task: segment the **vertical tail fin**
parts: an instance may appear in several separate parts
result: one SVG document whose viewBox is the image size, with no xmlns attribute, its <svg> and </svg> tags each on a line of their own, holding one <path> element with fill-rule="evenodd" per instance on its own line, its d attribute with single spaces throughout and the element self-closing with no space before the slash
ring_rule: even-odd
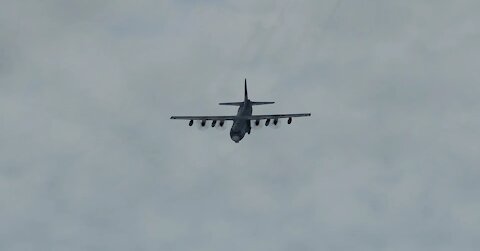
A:
<svg viewBox="0 0 480 251">
<path fill-rule="evenodd" d="M 247 83 L 246 77 L 245 79 L 245 93 L 244 100 L 247 101 L 248 99 Z"/>
</svg>

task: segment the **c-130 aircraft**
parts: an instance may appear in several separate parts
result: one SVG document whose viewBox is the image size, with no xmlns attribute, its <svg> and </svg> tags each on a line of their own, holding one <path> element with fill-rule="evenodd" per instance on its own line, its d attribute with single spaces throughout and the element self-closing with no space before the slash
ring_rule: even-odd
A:
<svg viewBox="0 0 480 251">
<path fill-rule="evenodd" d="M 265 126 L 269 125 L 271 120 L 273 120 L 273 124 L 277 125 L 280 118 L 288 118 L 288 124 L 291 124 L 293 117 L 306 117 L 311 116 L 311 113 L 287 114 L 259 115 L 252 115 L 252 106 L 257 105 L 261 105 L 274 104 L 274 102 L 257 102 L 249 100 L 247 88 L 247 81 L 245 78 L 245 87 L 244 102 L 234 102 L 218 103 L 221 105 L 240 106 L 236 116 L 172 116 L 171 119 L 190 120 L 189 126 L 192 126 L 195 120 L 201 121 L 201 126 L 205 128 L 207 120 L 212 121 L 211 126 L 215 127 L 218 121 L 219 126 L 223 128 L 225 121 L 231 120 L 233 123 L 230 133 L 230 137 L 235 143 L 239 143 L 244 137 L 246 133 L 251 134 L 251 121 L 254 121 L 255 126 L 259 126 L 261 120 L 265 120 Z"/>
</svg>

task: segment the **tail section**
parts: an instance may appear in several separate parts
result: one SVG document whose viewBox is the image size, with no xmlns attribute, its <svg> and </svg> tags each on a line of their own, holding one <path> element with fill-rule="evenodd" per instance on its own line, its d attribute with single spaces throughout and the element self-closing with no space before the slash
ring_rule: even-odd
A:
<svg viewBox="0 0 480 251">
<path fill-rule="evenodd" d="M 247 101 L 248 99 L 247 83 L 246 77 L 245 79 L 245 92 L 244 101 Z"/>
<path fill-rule="evenodd" d="M 250 104 L 253 105 L 263 105 L 274 104 L 274 102 L 258 102 L 250 101 Z M 249 100 L 248 97 L 247 85 L 247 81 L 245 77 L 245 95 L 244 99 L 245 101 Z"/>
<path fill-rule="evenodd" d="M 264 105 L 273 104 L 276 102 L 256 102 L 252 101 L 251 104 L 254 105 Z"/>
<path fill-rule="evenodd" d="M 244 102 L 229 102 L 219 103 L 219 105 L 240 106 L 242 106 L 245 102 L 249 101 L 248 97 L 247 82 L 246 78 L 245 77 L 244 94 Z M 253 105 L 262 105 L 273 104 L 276 102 L 258 102 L 250 101 L 250 104 Z"/>
<path fill-rule="evenodd" d="M 222 103 L 219 103 L 219 105 L 223 105 L 236 106 L 240 106 L 244 104 L 244 102 L 226 102 Z"/>
</svg>

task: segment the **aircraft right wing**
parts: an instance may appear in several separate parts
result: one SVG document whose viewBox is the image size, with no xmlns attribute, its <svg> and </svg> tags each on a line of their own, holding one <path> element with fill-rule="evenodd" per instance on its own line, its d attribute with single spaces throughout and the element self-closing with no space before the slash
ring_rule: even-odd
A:
<svg viewBox="0 0 480 251">
<path fill-rule="evenodd" d="M 198 120 L 205 121 L 209 120 L 214 121 L 220 121 L 233 120 L 237 117 L 235 116 L 172 116 L 171 119 L 186 120 Z"/>
</svg>

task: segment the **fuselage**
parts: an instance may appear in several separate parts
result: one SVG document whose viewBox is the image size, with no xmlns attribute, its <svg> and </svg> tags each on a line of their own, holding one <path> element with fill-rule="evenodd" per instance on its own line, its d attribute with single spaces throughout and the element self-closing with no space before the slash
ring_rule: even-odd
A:
<svg viewBox="0 0 480 251">
<path fill-rule="evenodd" d="M 241 118 L 243 117 L 247 117 L 252 115 L 252 110 L 253 112 L 252 105 L 250 101 L 251 100 L 246 99 L 243 104 L 239 107 L 237 114 L 237 118 L 233 120 L 233 124 L 231 129 L 230 132 L 230 136 L 233 141 L 237 143 L 239 143 L 244 137 L 246 133 L 250 133 L 251 129 L 250 120 Z"/>
</svg>

